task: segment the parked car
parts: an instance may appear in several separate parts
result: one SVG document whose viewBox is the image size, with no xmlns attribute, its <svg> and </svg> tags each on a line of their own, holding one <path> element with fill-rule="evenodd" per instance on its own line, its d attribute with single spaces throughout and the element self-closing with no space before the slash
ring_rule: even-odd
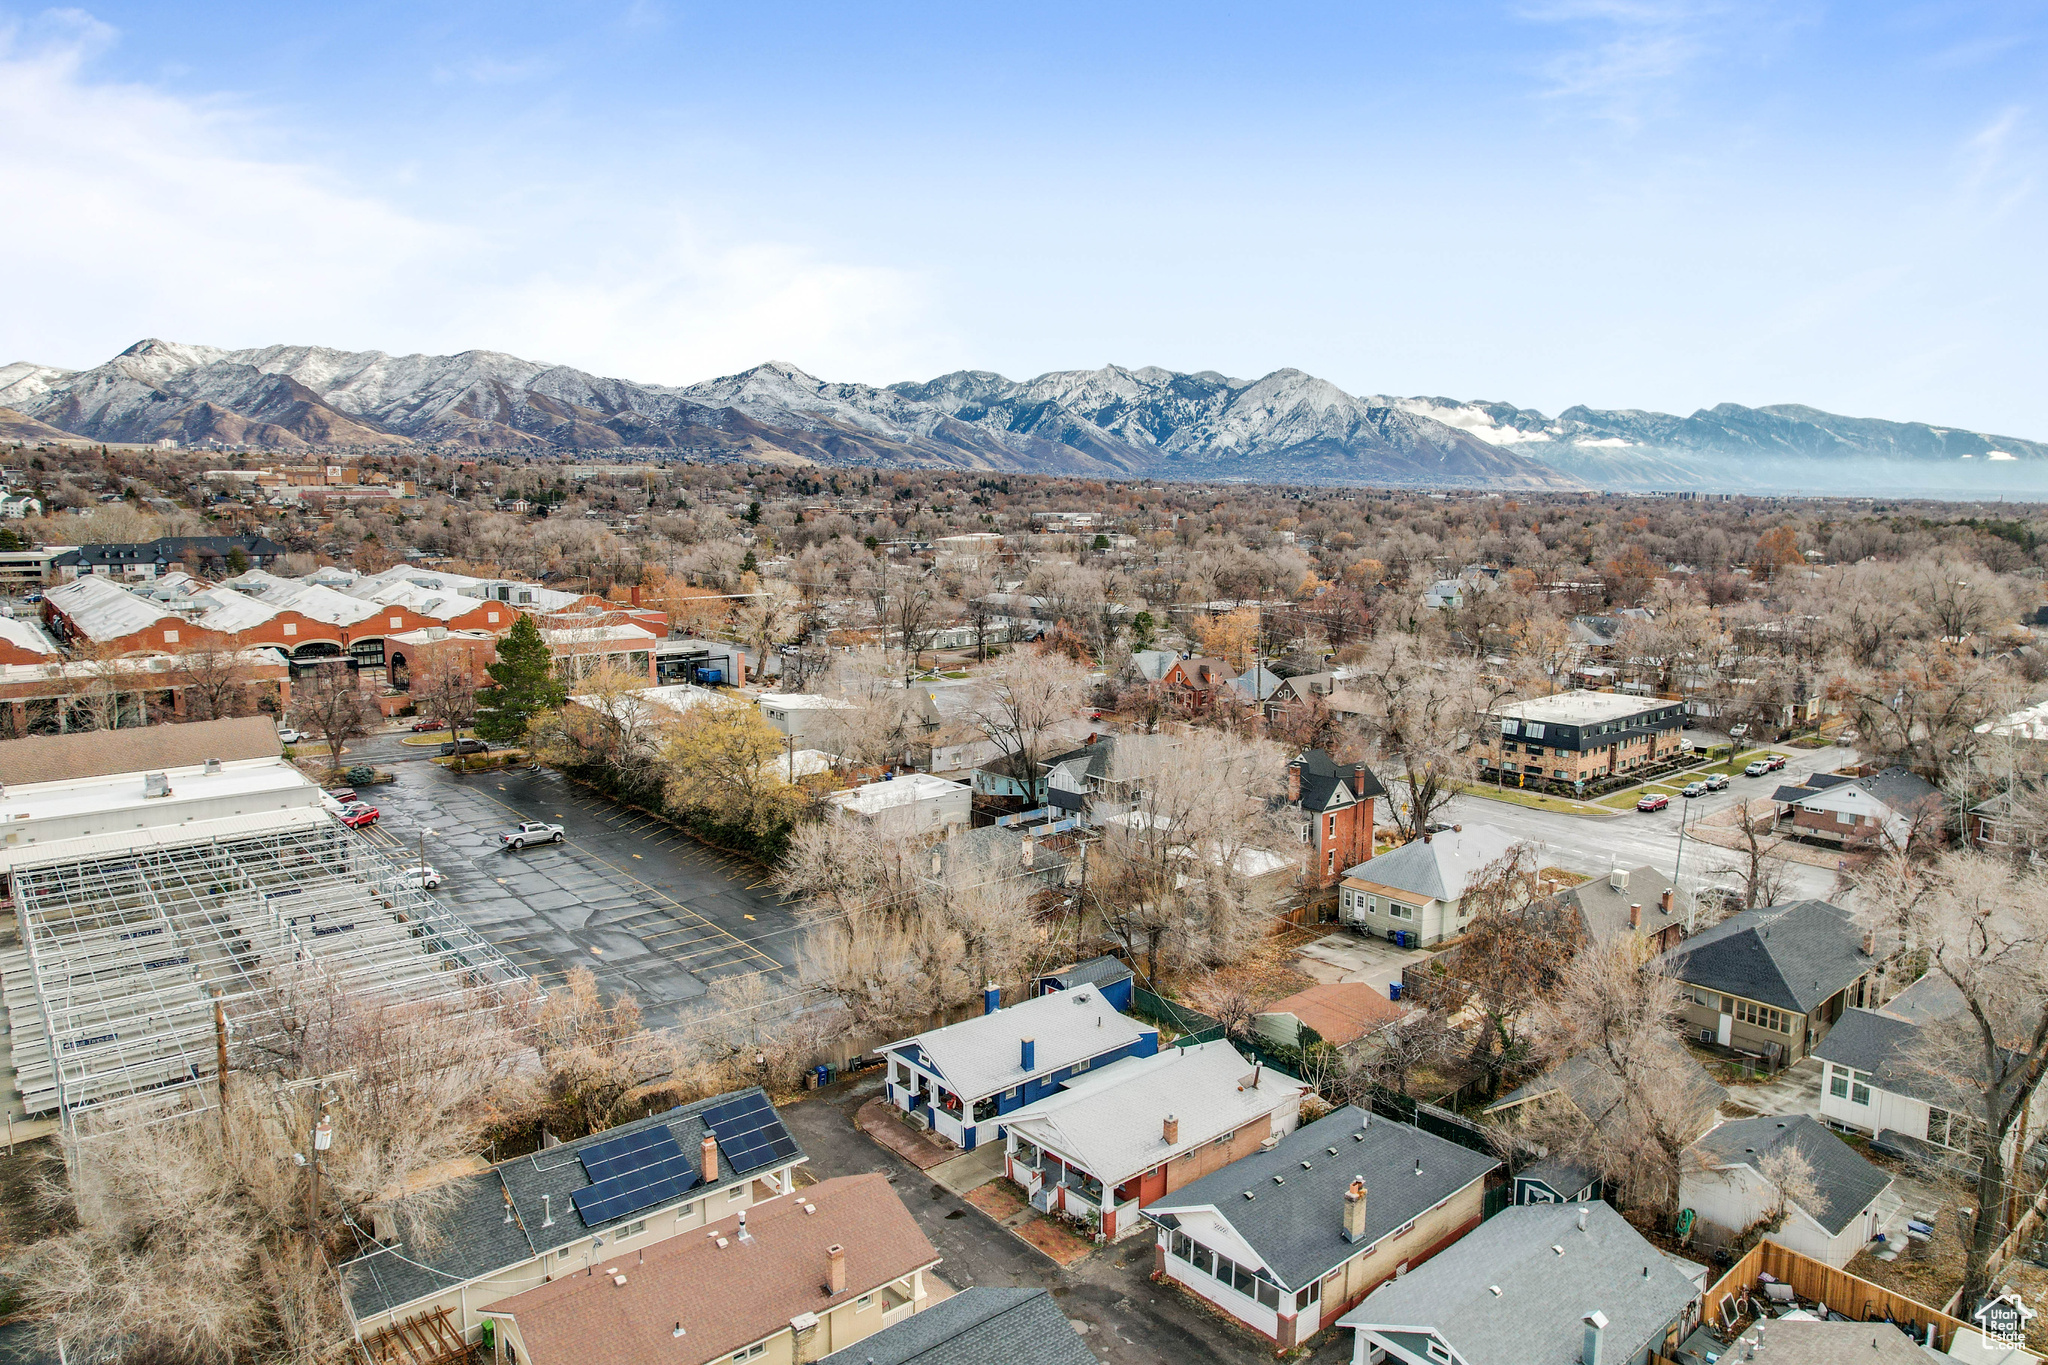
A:
<svg viewBox="0 0 2048 1365">
<path fill-rule="evenodd" d="M 44 599 L 43 593 L 39 590 L 33 590 L 24 595 L 23 600 L 25 604 L 36 604 L 41 603 Z"/>
<path fill-rule="evenodd" d="M 1681 794 L 1685 799 L 1692 799 L 1705 795 L 1709 789 L 1704 781 L 1695 781 L 1683 788 Z"/>
<path fill-rule="evenodd" d="M 1704 785 L 1708 791 L 1719 791 L 1727 789 L 1730 785 L 1728 776 L 1722 774 L 1713 774 L 1704 779 Z"/>
<path fill-rule="evenodd" d="M 380 813 L 378 809 L 359 801 L 344 806 L 341 818 L 342 822 L 352 828 L 360 829 L 376 822 Z"/>
<path fill-rule="evenodd" d="M 1768 770 L 1773 772 L 1781 770 L 1787 766 L 1787 756 L 1779 754 L 1773 754 L 1766 759 Z"/>
<path fill-rule="evenodd" d="M 431 866 L 417 865 L 407 867 L 401 870 L 400 877 L 403 884 L 410 888 L 431 890 L 439 887 L 445 880 L 444 876 Z"/>
<path fill-rule="evenodd" d="M 565 836 L 563 826 L 538 822 L 523 822 L 514 829 L 501 834 L 501 842 L 510 848 L 521 849 L 532 843 L 550 842 L 561 843 Z"/>
<path fill-rule="evenodd" d="M 490 747 L 488 743 L 480 739 L 466 738 L 457 741 L 445 742 L 439 746 L 439 755 L 450 756 L 460 752 L 465 754 L 489 752 Z"/>
<path fill-rule="evenodd" d="M 351 787 L 332 788 L 327 793 L 331 798 L 343 806 L 362 803 L 362 799 L 357 791 Z"/>
<path fill-rule="evenodd" d="M 310 737 L 303 732 L 289 727 L 280 727 L 278 734 L 280 741 L 285 744 L 297 744 Z"/>
<path fill-rule="evenodd" d="M 1749 763 L 1744 770 L 1745 777 L 1758 777 L 1766 775 L 1771 771 L 1769 764 L 1763 760 L 1756 760 Z"/>
<path fill-rule="evenodd" d="M 410 728 L 413 733 L 423 733 L 447 728 L 446 723 L 436 718 L 422 718 L 415 721 Z"/>
<path fill-rule="evenodd" d="M 1640 812 L 1652 812 L 1661 811 L 1667 808 L 1669 804 L 1669 797 L 1661 794 L 1644 795 L 1638 802 L 1636 809 Z"/>
</svg>

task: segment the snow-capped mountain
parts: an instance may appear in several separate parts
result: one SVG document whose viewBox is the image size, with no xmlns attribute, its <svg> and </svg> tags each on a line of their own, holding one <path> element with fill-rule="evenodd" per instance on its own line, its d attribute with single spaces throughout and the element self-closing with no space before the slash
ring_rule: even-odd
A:
<svg viewBox="0 0 2048 1365">
<path fill-rule="evenodd" d="M 637 383 L 482 350 L 441 357 L 283 345 L 236 351 L 148 339 L 101 365 L 80 372 L 22 362 L 0 367 L 0 407 L 16 411 L 17 440 L 49 428 L 100 441 L 180 440 L 273 448 L 432 445 L 576 451 L 632 448 L 836 465 L 927 466 L 1096 475 L 1504 488 L 1841 489 L 1849 477 L 1867 491 L 2048 489 L 2048 445 L 1920 424 L 1845 418 L 1794 405 L 1751 409 L 1727 404 L 1687 416 L 1571 407 L 1554 417 L 1510 404 L 1431 397 L 1353 396 L 1325 380 L 1288 368 L 1251 380 L 1146 367 L 1051 372 L 1023 382 L 976 370 L 884 387 L 824 381 L 782 361 L 683 387 Z"/>
</svg>

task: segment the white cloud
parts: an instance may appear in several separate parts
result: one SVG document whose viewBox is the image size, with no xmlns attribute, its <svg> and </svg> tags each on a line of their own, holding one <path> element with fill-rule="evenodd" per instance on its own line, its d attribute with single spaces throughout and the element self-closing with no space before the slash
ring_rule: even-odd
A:
<svg viewBox="0 0 2048 1365">
<path fill-rule="evenodd" d="M 67 10 L 0 32 L 0 183 L 31 188 L 0 219 L 0 261 L 6 261 L 7 307 L 0 310 L 0 359 L 95 364 L 144 335 L 230 346 L 296 341 L 401 351 L 486 347 L 654 382 L 684 383 L 776 356 L 825 374 L 899 375 L 892 367 L 936 356 L 920 280 L 902 271 L 840 261 L 800 242 L 764 242 L 694 229 L 688 208 L 555 208 L 478 203 L 454 220 L 351 184 L 330 168 L 277 156 L 291 134 L 276 112 L 93 78 L 91 58 L 117 36 L 90 15 Z M 407 191 L 431 189 L 436 150 L 429 150 Z M 646 205 L 645 185 L 627 196 Z"/>
<path fill-rule="evenodd" d="M 1672 106 L 1695 70 L 1734 46 L 1751 58 L 1771 46 L 1766 37 L 1803 21 L 1803 5 L 1752 0 L 1550 0 L 1522 8 L 1521 17 L 1569 30 L 1573 40 L 1543 64 L 1546 97 L 1582 107 L 1624 128 L 1634 128 Z"/>
</svg>

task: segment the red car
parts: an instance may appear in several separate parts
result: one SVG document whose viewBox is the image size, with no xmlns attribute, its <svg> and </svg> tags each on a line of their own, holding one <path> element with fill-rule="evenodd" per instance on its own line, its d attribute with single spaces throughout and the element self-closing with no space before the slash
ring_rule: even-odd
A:
<svg viewBox="0 0 2048 1365">
<path fill-rule="evenodd" d="M 1785 768 L 1788 760 L 1786 756 L 1774 754 L 1767 759 L 1767 768 L 1771 771 L 1777 771 Z"/>
<path fill-rule="evenodd" d="M 376 822 L 380 813 L 378 809 L 360 802 L 344 807 L 340 817 L 342 822 L 352 828 L 360 829 Z"/>
<path fill-rule="evenodd" d="M 1670 798 L 1666 795 L 1654 794 L 1644 796 L 1638 801 L 1636 809 L 1640 812 L 1649 812 L 1662 811 L 1668 807 Z"/>
<path fill-rule="evenodd" d="M 423 718 L 414 722 L 411 727 L 411 731 L 415 733 L 429 732 L 448 728 L 442 720 L 431 718 Z"/>
</svg>

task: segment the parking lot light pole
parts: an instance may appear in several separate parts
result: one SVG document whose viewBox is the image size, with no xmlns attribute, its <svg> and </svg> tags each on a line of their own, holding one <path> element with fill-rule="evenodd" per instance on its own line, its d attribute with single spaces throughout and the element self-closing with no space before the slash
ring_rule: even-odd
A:
<svg viewBox="0 0 2048 1365">
<path fill-rule="evenodd" d="M 423 882 L 426 875 L 426 870 L 428 866 L 424 850 L 426 836 L 438 833 L 423 826 L 420 831 L 419 838 L 419 863 Z"/>
</svg>

